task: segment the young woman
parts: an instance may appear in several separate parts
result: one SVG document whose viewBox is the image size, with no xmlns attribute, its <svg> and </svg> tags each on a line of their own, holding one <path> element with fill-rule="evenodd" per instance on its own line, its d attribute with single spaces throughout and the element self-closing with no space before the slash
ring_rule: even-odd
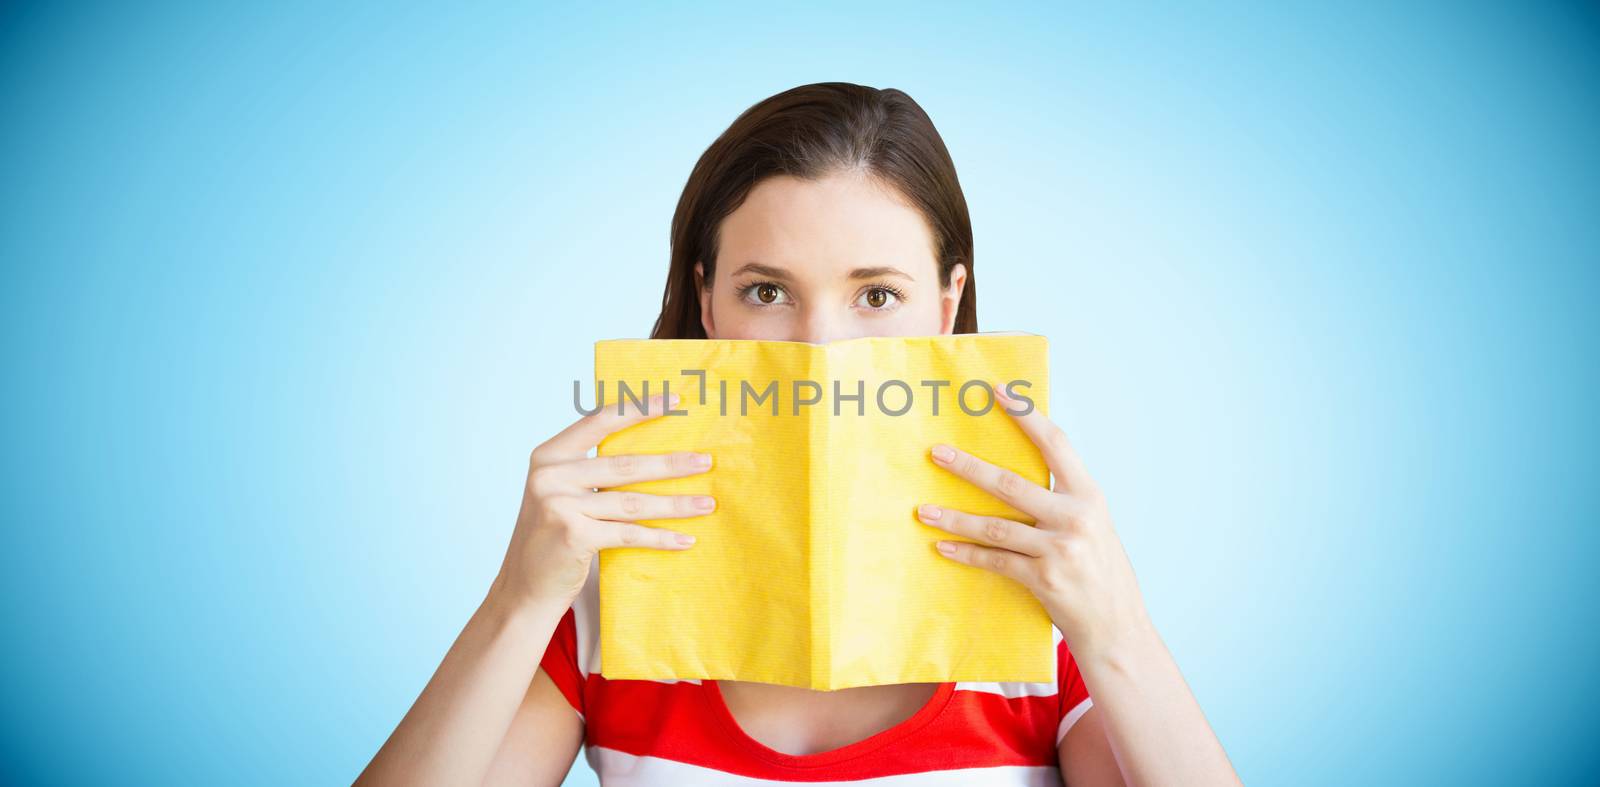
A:
<svg viewBox="0 0 1600 787">
<path fill-rule="evenodd" d="M 938 551 L 953 561 L 1013 578 L 1036 594 L 1056 628 L 1058 673 L 1055 683 L 913 684 L 862 687 L 830 692 L 732 681 L 610 681 L 598 674 L 597 550 L 608 548 L 693 549 L 693 538 L 636 522 L 700 516 L 716 506 L 707 496 L 666 497 L 606 490 L 624 483 L 707 473 L 716 458 L 693 453 L 591 459 L 588 452 L 606 435 L 662 413 L 659 404 L 645 414 L 607 409 L 579 421 L 533 450 L 522 506 L 500 574 L 421 695 L 359 779 L 362 783 L 558 784 L 583 746 L 602 782 L 712 784 L 839 781 L 890 784 L 1238 784 L 1233 768 L 1145 611 L 1135 575 L 1112 525 L 1106 502 L 1063 432 L 1035 410 L 1017 420 L 1042 451 L 1055 480 L 1051 490 L 948 445 L 930 445 L 928 459 L 1035 517 L 1036 527 L 928 505 L 918 510 L 922 523 L 971 540 L 940 542 Z M 788 90 L 749 108 L 706 150 L 690 176 L 673 218 L 670 274 L 652 338 L 748 338 L 817 342 L 865 336 L 975 332 L 977 328 L 971 224 L 953 163 L 927 114 L 904 92 L 827 82 Z"/>
</svg>

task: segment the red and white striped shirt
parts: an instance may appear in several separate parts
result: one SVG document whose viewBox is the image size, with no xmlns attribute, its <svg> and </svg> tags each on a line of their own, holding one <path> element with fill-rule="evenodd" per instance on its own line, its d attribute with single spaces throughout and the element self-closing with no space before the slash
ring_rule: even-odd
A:
<svg viewBox="0 0 1600 787">
<path fill-rule="evenodd" d="M 901 787 L 968 784 L 1060 786 L 1057 747 L 1070 728 L 1093 704 L 1070 652 L 1056 629 L 1057 678 L 1054 683 L 942 683 L 927 704 L 905 721 L 865 739 L 837 749 L 806 755 L 785 754 L 756 741 L 739 727 L 714 680 L 609 680 L 599 675 L 597 570 L 555 630 L 540 664 L 585 723 L 585 757 L 604 785 L 656 784 L 737 785 L 802 782 L 844 782 Z"/>
</svg>

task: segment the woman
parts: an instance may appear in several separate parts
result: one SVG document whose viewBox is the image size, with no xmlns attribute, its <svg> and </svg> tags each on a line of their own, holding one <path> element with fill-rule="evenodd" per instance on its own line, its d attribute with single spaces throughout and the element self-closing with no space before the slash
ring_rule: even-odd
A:
<svg viewBox="0 0 1600 787">
<path fill-rule="evenodd" d="M 1056 483 L 1048 490 L 951 446 L 929 446 L 929 459 L 1035 517 L 1037 528 L 928 505 L 918 510 L 923 523 L 969 539 L 938 544 L 947 559 L 1012 577 L 1036 594 L 1059 632 L 1055 684 L 912 684 L 860 687 L 831 692 L 731 681 L 607 681 L 597 673 L 596 553 L 605 548 L 693 549 L 693 537 L 636 523 L 704 515 L 716 502 L 705 496 L 668 497 L 605 491 L 623 483 L 707 473 L 716 458 L 692 453 L 591 459 L 587 453 L 606 435 L 662 413 L 659 404 L 645 412 L 605 410 L 576 423 L 533 450 L 523 503 L 500 574 L 417 701 L 361 776 L 361 783 L 558 784 L 583 743 L 601 780 L 696 784 L 901 778 L 893 784 L 1238 784 L 1231 765 L 1150 620 L 1103 498 L 1063 433 L 1035 410 L 1017 420 L 1043 452 Z M 701 156 L 688 181 L 673 219 L 671 268 L 653 338 L 746 338 L 820 342 L 863 336 L 976 332 L 972 229 L 953 163 L 927 114 L 901 91 L 829 82 L 787 90 L 750 108 Z"/>
</svg>

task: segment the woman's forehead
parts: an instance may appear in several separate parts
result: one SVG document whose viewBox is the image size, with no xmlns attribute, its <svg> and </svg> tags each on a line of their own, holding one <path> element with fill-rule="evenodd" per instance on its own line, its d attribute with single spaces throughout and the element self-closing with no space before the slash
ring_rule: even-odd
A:
<svg viewBox="0 0 1600 787">
<path fill-rule="evenodd" d="M 718 267 L 731 275 L 750 264 L 789 271 L 790 278 L 849 278 L 852 272 L 873 268 L 894 268 L 919 281 L 937 272 L 933 239 L 923 216 L 879 180 L 852 173 L 840 173 L 814 181 L 785 176 L 768 178 L 753 188 L 742 205 L 725 219 L 719 231 Z"/>
</svg>

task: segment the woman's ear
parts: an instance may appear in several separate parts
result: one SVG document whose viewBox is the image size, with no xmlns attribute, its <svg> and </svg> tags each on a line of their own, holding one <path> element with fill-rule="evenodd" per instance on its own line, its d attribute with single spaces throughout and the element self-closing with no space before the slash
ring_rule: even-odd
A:
<svg viewBox="0 0 1600 787">
<path fill-rule="evenodd" d="M 967 273 L 964 264 L 957 263 L 952 267 L 949 278 L 950 282 L 949 286 L 945 288 L 941 296 L 941 316 L 942 324 L 941 333 L 948 334 L 952 333 L 967 278 Z"/>
<path fill-rule="evenodd" d="M 696 262 L 694 268 L 694 282 L 696 293 L 700 303 L 700 317 L 703 329 L 707 338 L 715 338 L 714 325 L 711 304 L 711 289 L 704 280 L 704 268 L 702 262 Z"/>
</svg>

